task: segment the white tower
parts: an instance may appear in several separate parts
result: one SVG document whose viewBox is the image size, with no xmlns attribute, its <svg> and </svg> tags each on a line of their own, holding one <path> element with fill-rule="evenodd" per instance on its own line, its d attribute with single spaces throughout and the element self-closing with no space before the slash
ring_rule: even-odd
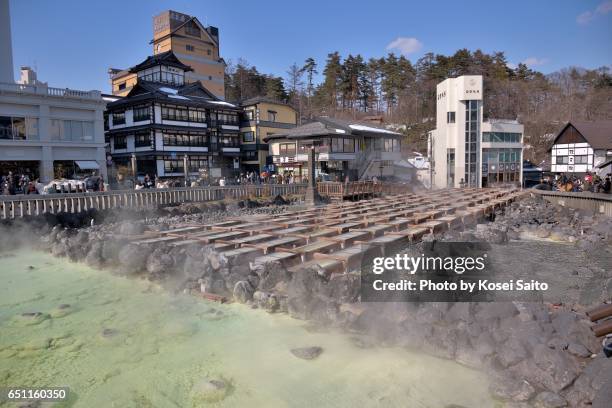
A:
<svg viewBox="0 0 612 408">
<path fill-rule="evenodd" d="M 0 0 L 0 82 L 5 82 L 10 83 L 14 82 L 13 60 L 12 55 L 11 28 L 10 23 L 9 0 Z"/>
</svg>

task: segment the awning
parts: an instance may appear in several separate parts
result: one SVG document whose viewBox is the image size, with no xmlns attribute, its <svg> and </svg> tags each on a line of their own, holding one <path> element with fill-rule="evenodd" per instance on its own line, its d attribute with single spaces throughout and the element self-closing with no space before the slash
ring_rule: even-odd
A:
<svg viewBox="0 0 612 408">
<path fill-rule="evenodd" d="M 99 166 L 97 162 L 95 161 L 75 161 L 76 165 L 82 170 L 99 170 Z"/>
</svg>

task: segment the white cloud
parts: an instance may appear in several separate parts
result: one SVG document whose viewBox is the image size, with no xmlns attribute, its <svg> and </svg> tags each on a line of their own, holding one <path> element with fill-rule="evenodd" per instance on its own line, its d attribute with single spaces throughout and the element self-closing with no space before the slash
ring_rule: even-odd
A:
<svg viewBox="0 0 612 408">
<path fill-rule="evenodd" d="M 608 0 L 599 4 L 594 11 L 586 11 L 577 16 L 576 21 L 580 24 L 587 24 L 591 21 L 598 16 L 607 14 L 612 11 L 612 0 Z"/>
<path fill-rule="evenodd" d="M 517 68 L 517 64 L 515 64 L 511 62 L 507 62 L 506 64 L 508 68 L 512 69 L 516 69 Z"/>
<path fill-rule="evenodd" d="M 576 19 L 579 24 L 586 24 L 591 21 L 594 17 L 593 13 L 590 11 L 586 11 L 577 16 L 577 19 Z"/>
<path fill-rule="evenodd" d="M 420 41 L 415 38 L 410 37 L 398 37 L 387 45 L 386 49 L 391 50 L 395 49 L 399 51 L 402 55 L 406 56 L 412 53 L 419 51 L 423 45 Z"/>
<path fill-rule="evenodd" d="M 548 59 L 544 58 L 530 57 L 521 62 L 529 67 L 531 67 L 538 66 L 546 64 L 548 61 Z"/>
<path fill-rule="evenodd" d="M 612 11 L 612 1 L 607 1 L 602 3 L 596 8 L 596 12 L 600 14 L 606 14 Z"/>
</svg>

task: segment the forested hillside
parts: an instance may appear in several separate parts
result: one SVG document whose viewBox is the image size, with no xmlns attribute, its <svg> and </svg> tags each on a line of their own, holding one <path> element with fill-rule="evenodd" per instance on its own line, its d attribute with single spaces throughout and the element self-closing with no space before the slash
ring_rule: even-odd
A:
<svg viewBox="0 0 612 408">
<path fill-rule="evenodd" d="M 446 78 L 467 74 L 479 74 L 484 76 L 484 116 L 493 118 L 517 119 L 525 125 L 525 142 L 534 148 L 526 149 L 526 157 L 539 162 L 545 157 L 550 136 L 567 120 L 585 120 L 612 119 L 612 78 L 608 67 L 592 70 L 569 68 L 546 76 L 521 64 L 515 67 L 510 67 L 503 52 L 491 54 L 463 49 L 450 56 L 428 53 L 414 63 L 404 57 L 390 53 L 386 57 L 365 59 L 360 55 L 341 56 L 338 52 L 330 53 L 323 63 L 310 58 L 300 64 L 295 63 L 289 67 L 284 77 L 263 74 L 243 60 L 228 64 L 226 75 L 226 98 L 231 101 L 239 101 L 255 96 L 265 96 L 292 104 L 298 110 L 303 121 L 319 115 L 360 118 L 369 115 L 384 115 L 385 123 L 406 125 L 406 150 L 424 150 L 426 143 L 426 132 L 435 126 L 435 85 Z"/>
</svg>

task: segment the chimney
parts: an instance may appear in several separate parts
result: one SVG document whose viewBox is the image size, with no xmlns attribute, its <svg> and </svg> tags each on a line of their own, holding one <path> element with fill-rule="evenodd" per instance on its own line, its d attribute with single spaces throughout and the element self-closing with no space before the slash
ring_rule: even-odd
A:
<svg viewBox="0 0 612 408">
<path fill-rule="evenodd" d="M 13 83 L 14 79 L 11 33 L 10 19 L 9 0 L 0 0 L 0 82 Z"/>
</svg>

